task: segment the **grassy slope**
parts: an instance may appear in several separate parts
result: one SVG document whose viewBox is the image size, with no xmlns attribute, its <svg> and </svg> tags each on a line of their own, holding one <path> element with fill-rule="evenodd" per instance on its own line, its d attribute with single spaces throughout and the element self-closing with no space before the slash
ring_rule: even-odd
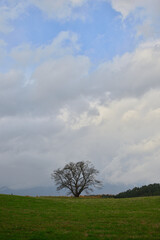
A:
<svg viewBox="0 0 160 240">
<path fill-rule="evenodd" d="M 160 197 L 131 198 L 131 199 L 90 199 L 81 198 L 77 199 L 71 198 L 51 198 L 47 197 L 43 198 L 37 198 L 14 196 L 0 195 L 0 239 L 5 240 L 50 240 L 57 239 L 61 240 L 66 239 L 70 240 L 97 239 L 124 239 L 122 240 L 129 239 L 150 239 L 160 239 Z"/>
</svg>

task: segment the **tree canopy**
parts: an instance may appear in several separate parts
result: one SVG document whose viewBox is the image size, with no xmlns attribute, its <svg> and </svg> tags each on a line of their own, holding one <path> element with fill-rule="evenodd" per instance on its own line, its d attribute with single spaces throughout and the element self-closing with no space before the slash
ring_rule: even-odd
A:
<svg viewBox="0 0 160 240">
<path fill-rule="evenodd" d="M 85 162 L 81 161 L 76 163 L 71 162 L 67 164 L 61 169 L 59 168 L 56 170 L 51 174 L 51 178 L 54 179 L 55 182 L 57 186 L 57 190 L 66 189 L 68 190 L 67 195 L 71 194 L 76 197 L 79 197 L 84 190 L 87 194 L 88 193 L 94 189 L 92 188 L 99 188 L 103 187 L 101 181 L 97 180 L 96 176 L 99 172 L 89 161 Z"/>
<path fill-rule="evenodd" d="M 135 197 L 153 196 L 160 196 L 160 184 L 156 183 L 153 184 L 145 185 L 141 187 L 136 187 L 132 189 L 126 190 L 128 191 L 122 192 L 120 193 L 115 196 L 116 198 L 120 198 Z"/>
</svg>

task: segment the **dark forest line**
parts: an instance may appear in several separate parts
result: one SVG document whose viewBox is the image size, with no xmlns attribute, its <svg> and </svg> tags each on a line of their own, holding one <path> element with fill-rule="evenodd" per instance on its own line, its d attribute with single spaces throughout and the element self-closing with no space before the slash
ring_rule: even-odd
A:
<svg viewBox="0 0 160 240">
<path fill-rule="evenodd" d="M 137 197 L 154 196 L 160 196 L 160 185 L 159 183 L 155 183 L 153 184 L 145 185 L 141 187 L 135 187 L 132 189 L 126 190 L 128 191 L 121 192 L 115 195 L 104 194 L 103 193 L 102 198 L 126 198 Z"/>
</svg>

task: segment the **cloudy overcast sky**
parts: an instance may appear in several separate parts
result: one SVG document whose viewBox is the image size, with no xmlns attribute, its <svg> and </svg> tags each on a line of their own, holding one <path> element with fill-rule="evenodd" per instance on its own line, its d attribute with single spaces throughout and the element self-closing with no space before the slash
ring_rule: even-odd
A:
<svg viewBox="0 0 160 240">
<path fill-rule="evenodd" d="M 48 186 L 51 182 L 50 175 L 53 170 L 71 161 L 90 160 L 100 172 L 99 176 L 105 184 L 128 184 L 136 185 L 160 182 L 160 30 L 160 0 L 0 0 L 0 7 L 0 186 L 7 186 L 13 188 L 26 188 L 40 186 Z"/>
</svg>

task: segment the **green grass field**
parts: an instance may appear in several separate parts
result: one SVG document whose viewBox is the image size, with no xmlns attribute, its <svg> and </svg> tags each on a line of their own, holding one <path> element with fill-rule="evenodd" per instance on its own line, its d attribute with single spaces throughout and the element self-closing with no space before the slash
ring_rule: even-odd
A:
<svg viewBox="0 0 160 240">
<path fill-rule="evenodd" d="M 71 198 L 41 197 L 34 198 L 32 197 L 26 197 L 7 195 L 0 195 L 0 240 L 51 240 L 56 239 L 63 240 L 81 240 L 85 239 L 100 240 L 104 239 L 108 240 L 113 239 L 136 239 L 141 240 L 150 239 L 160 239 L 160 197 L 131 198 L 129 199 L 117 199 Z"/>
</svg>

